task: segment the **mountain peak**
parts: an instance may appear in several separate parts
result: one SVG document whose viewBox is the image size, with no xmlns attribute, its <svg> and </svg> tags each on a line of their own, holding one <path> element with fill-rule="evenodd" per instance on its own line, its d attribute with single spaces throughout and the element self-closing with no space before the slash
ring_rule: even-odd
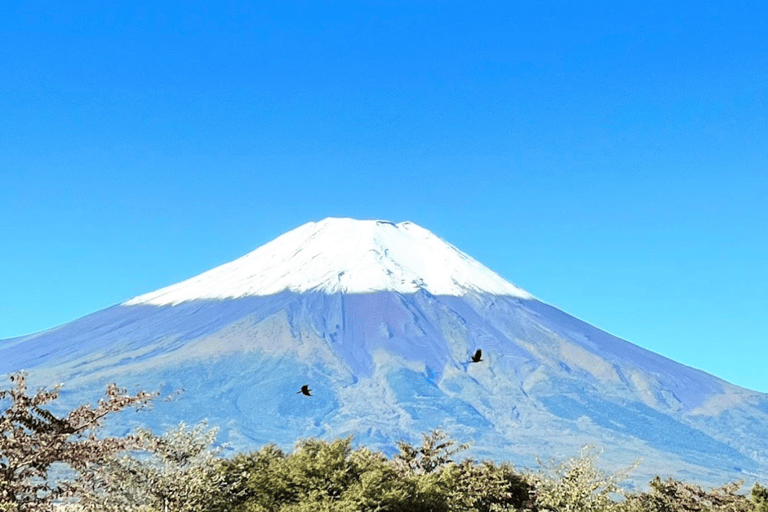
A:
<svg viewBox="0 0 768 512">
<path fill-rule="evenodd" d="M 150 304 L 155 305 L 179 304 L 186 301 L 272 295 L 284 291 L 303 292 L 316 291 L 328 293 L 367 293 L 379 291 L 414 293 L 422 289 L 434 295 L 461 296 L 471 291 L 531 299 L 530 294 L 510 283 L 460 250 L 423 228 L 409 221 L 399 223 L 377 220 L 358 220 L 346 218 L 327 218 L 318 222 L 310 222 L 284 234 L 244 256 L 187 280 L 126 301 L 124 305 Z"/>
</svg>

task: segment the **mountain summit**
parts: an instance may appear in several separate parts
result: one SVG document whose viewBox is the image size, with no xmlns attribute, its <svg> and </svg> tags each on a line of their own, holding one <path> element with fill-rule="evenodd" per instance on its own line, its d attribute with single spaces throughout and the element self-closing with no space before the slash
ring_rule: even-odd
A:
<svg viewBox="0 0 768 512">
<path fill-rule="evenodd" d="M 369 293 L 379 291 L 413 293 L 421 289 L 435 295 L 461 296 L 469 291 L 529 299 L 531 295 L 508 282 L 466 254 L 412 222 L 393 223 L 384 221 L 369 221 L 344 218 L 328 218 L 322 221 L 304 224 L 244 256 L 185 281 L 126 301 L 125 305 L 166 305 L 201 299 L 218 299 L 272 295 L 285 291 L 301 293 L 313 291 L 328 293 Z"/>
<path fill-rule="evenodd" d="M 354 437 L 357 442 L 392 454 L 399 440 L 419 441 L 420 434 L 441 426 L 459 441 L 473 444 L 469 454 L 479 459 L 509 460 L 519 466 L 534 467 L 537 458 L 574 456 L 585 443 L 603 447 L 607 463 L 626 465 L 641 457 L 643 461 L 635 476 L 640 484 L 656 474 L 717 485 L 733 479 L 768 478 L 768 398 L 633 345 L 537 300 L 448 243 L 412 223 L 327 219 L 304 225 L 238 259 L 180 283 L 138 297 L 42 333 L 0 341 L 0 374 L 27 369 L 31 386 L 65 383 L 62 399 L 78 404 L 96 399 L 110 381 L 132 389 L 158 390 L 174 399 L 158 400 L 153 410 L 136 415 L 114 429 L 122 432 L 139 425 L 162 431 L 180 422 L 205 421 L 220 428 L 220 440 L 244 451 L 272 442 L 288 449 L 298 437 Z"/>
</svg>

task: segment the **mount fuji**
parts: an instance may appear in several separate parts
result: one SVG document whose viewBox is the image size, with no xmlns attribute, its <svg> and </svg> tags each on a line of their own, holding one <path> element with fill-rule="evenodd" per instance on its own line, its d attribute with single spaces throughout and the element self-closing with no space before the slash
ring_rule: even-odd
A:
<svg viewBox="0 0 768 512">
<path fill-rule="evenodd" d="M 414 224 L 331 218 L 302 225 L 244 256 L 185 281 L 129 300 L 45 332 L 0 341 L 0 373 L 28 370 L 32 384 L 49 386 L 63 381 L 62 402 L 75 404 L 97 399 L 108 381 L 133 389 L 159 390 L 166 399 L 158 399 L 152 410 L 128 414 L 112 431 L 128 431 L 141 424 L 159 432 L 183 420 L 191 424 L 203 420 L 220 428 L 219 439 L 240 451 L 272 442 L 288 449 L 297 438 L 354 436 L 355 442 L 392 454 L 398 440 L 420 441 L 420 434 L 441 426 L 459 441 L 472 443 L 468 455 L 533 467 L 537 458 L 573 456 L 584 443 L 603 447 L 605 463 L 621 467 L 641 458 L 635 477 L 642 483 L 655 474 L 717 485 L 732 479 L 765 479 L 768 472 L 768 395 L 747 390 L 624 341 L 543 303 L 430 232 Z M 482 362 L 470 362 L 477 349 L 482 349 Z M 313 396 L 296 393 L 307 383 Z"/>
</svg>

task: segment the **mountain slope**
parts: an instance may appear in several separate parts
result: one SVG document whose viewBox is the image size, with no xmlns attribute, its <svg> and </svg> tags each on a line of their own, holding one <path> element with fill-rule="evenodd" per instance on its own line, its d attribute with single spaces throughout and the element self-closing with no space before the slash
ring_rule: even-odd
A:
<svg viewBox="0 0 768 512">
<path fill-rule="evenodd" d="M 105 382 L 160 390 L 174 400 L 159 400 L 153 411 L 137 414 L 125 428 L 144 423 L 161 430 L 180 420 L 194 422 L 204 418 L 222 428 L 222 439 L 240 450 L 273 441 L 287 447 L 298 437 L 355 435 L 356 441 L 390 452 L 398 439 L 418 439 L 419 433 L 441 425 L 462 441 L 471 441 L 474 456 L 511 460 L 519 465 L 533 465 L 536 458 L 571 456 L 586 442 L 605 447 L 607 460 L 619 465 L 643 458 L 638 478 L 659 474 L 713 483 L 768 474 L 768 452 L 762 443 L 768 433 L 768 397 L 736 386 L 623 341 L 536 300 L 457 249 L 414 224 L 330 219 L 297 228 L 246 256 L 177 285 L 139 297 L 46 332 L 0 342 L 0 373 L 27 368 L 41 385 L 64 380 L 67 400 L 94 399 Z M 313 390 L 312 398 L 295 394 L 307 382 Z M 482 363 L 468 362 L 477 348 L 484 350 Z"/>
</svg>

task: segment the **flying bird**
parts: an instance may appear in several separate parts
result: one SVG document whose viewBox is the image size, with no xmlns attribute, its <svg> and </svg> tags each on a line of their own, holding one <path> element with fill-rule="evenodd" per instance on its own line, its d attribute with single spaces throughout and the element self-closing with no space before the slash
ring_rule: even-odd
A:
<svg viewBox="0 0 768 512">
<path fill-rule="evenodd" d="M 482 361 L 481 356 L 482 354 L 481 349 L 478 349 L 472 357 L 471 360 L 472 358 L 471 362 L 476 363 Z"/>
<path fill-rule="evenodd" d="M 308 396 L 312 396 L 310 392 L 311 391 L 308 386 L 309 385 L 304 385 L 300 388 L 302 389 L 296 393 L 298 394 L 300 393 Z"/>
</svg>

